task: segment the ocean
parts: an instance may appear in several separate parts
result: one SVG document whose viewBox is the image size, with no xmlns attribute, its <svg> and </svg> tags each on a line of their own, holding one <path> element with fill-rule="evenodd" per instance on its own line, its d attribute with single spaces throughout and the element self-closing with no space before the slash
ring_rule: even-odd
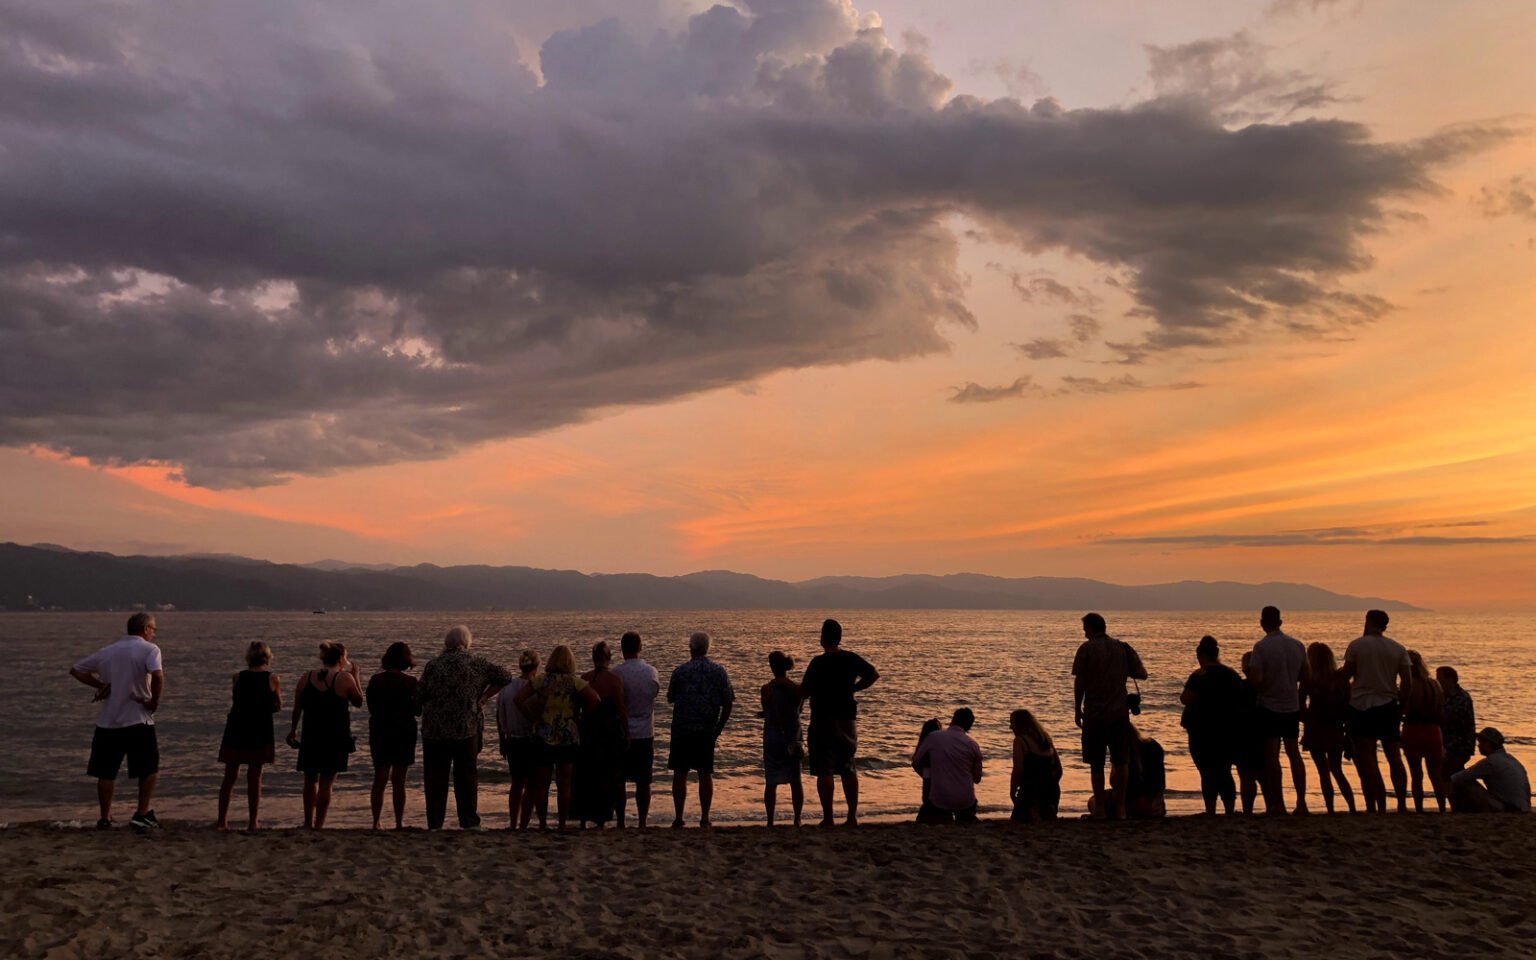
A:
<svg viewBox="0 0 1536 960">
<path fill-rule="evenodd" d="M 735 711 L 718 747 L 713 820 L 722 825 L 762 822 L 761 724 L 757 690 L 770 676 L 765 657 L 777 648 L 796 658 L 795 678 L 817 651 L 821 614 L 804 611 L 566 612 L 438 613 L 159 613 L 157 638 L 166 659 L 166 693 L 157 720 L 162 758 L 156 810 L 164 818 L 214 821 L 222 766 L 215 761 L 230 696 L 230 680 L 252 639 L 271 644 L 286 703 L 276 725 L 281 742 L 296 680 L 315 665 L 320 640 L 342 640 L 367 681 L 388 643 L 406 640 L 421 664 L 439 651 L 446 628 L 461 622 L 473 629 L 475 651 L 514 670 L 518 653 L 531 647 L 544 659 L 558 643 L 570 644 L 585 671 L 593 642 L 636 629 L 645 639 L 644 655 L 665 678 L 687 655 L 687 636 L 697 629 L 712 634 L 711 656 L 727 668 L 738 696 Z M 979 718 L 972 733 L 983 748 L 986 774 L 978 789 L 981 816 L 1007 816 L 1011 746 L 1007 714 L 1020 706 L 1033 710 L 1056 739 L 1065 763 L 1062 812 L 1071 817 L 1083 809 L 1090 787 L 1072 719 L 1071 661 L 1082 636 L 1077 611 L 827 611 L 844 623 L 844 646 L 873 662 L 882 678 L 859 698 L 861 818 L 898 821 L 915 815 L 921 784 L 907 763 L 923 721 L 969 705 Z M 0 753 L 0 821 L 95 821 L 94 784 L 84 773 L 95 712 L 90 690 L 68 676 L 72 663 L 120 635 L 126 614 L 13 613 L 0 616 L 12 691 L 0 704 L 8 748 Z M 1501 727 L 1514 754 L 1536 770 L 1536 709 L 1529 693 L 1536 668 L 1536 617 L 1414 613 L 1395 614 L 1388 633 L 1435 665 L 1454 664 L 1477 706 L 1477 724 Z M 1233 666 L 1261 635 L 1254 613 L 1106 612 L 1110 633 L 1136 646 L 1149 671 L 1139 725 L 1167 749 L 1170 814 L 1199 812 L 1198 777 L 1189 759 L 1178 699 L 1202 633 L 1221 640 L 1224 660 Z M 350 769 L 338 778 L 329 825 L 364 826 L 370 821 L 366 715 L 359 709 L 351 722 L 360 745 Z M 267 769 L 262 814 L 267 827 L 296 826 L 302 818 L 295 754 L 279 743 L 278 763 Z M 1360 614 L 1298 612 L 1287 616 L 1285 630 L 1305 642 L 1327 641 L 1339 656 L 1361 629 Z M 487 827 L 505 826 L 506 766 L 492 748 L 480 755 L 481 809 Z M 657 773 L 651 823 L 671 821 L 670 775 L 664 770 L 668 708 L 663 697 L 657 705 Z M 410 823 L 424 824 L 419 764 L 411 771 Z M 131 813 L 131 785 L 120 784 L 118 820 Z M 807 818 L 818 817 L 813 780 L 806 777 Z M 1310 805 L 1323 810 L 1315 772 L 1309 764 Z M 232 821 L 243 818 L 243 781 L 235 794 Z M 697 817 L 696 788 L 690 785 L 688 820 Z M 779 818 L 789 810 L 787 788 L 780 788 Z"/>
</svg>

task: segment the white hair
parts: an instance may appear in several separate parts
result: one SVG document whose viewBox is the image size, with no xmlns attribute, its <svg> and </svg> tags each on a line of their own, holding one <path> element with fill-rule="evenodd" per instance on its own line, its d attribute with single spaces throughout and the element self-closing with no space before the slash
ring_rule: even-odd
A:
<svg viewBox="0 0 1536 960">
<path fill-rule="evenodd" d="M 692 634 L 689 639 L 689 650 L 691 655 L 698 656 L 702 656 L 708 653 L 710 642 L 710 637 L 706 632 L 700 631 Z"/>
<path fill-rule="evenodd" d="M 463 650 L 469 649 L 472 643 L 472 634 L 469 628 L 463 625 L 457 625 L 448 630 L 444 640 L 444 647 L 446 651 Z"/>
</svg>

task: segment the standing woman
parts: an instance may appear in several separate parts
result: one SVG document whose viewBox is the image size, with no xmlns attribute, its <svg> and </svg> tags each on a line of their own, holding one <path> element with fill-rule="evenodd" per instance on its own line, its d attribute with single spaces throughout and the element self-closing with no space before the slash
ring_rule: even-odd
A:
<svg viewBox="0 0 1536 960">
<path fill-rule="evenodd" d="M 1198 667 L 1188 678 L 1180 698 L 1184 706 L 1181 724 L 1187 731 L 1190 754 L 1200 774 L 1202 794 L 1206 815 L 1214 815 L 1218 799 L 1227 815 L 1233 812 L 1237 791 L 1231 770 L 1238 757 L 1239 735 L 1245 724 L 1244 681 L 1234 670 L 1220 662 L 1219 642 L 1212 636 L 1206 635 L 1197 643 L 1196 652 Z"/>
<path fill-rule="evenodd" d="M 1402 749 L 1410 769 L 1412 793 L 1416 812 L 1423 813 L 1423 783 L 1426 766 L 1439 811 L 1444 813 L 1449 795 L 1443 773 L 1445 754 L 1441 725 L 1444 719 L 1445 695 L 1440 685 L 1431 675 L 1419 652 L 1410 650 L 1411 680 L 1404 705 L 1405 710 L 1402 731 Z"/>
<path fill-rule="evenodd" d="M 248 830 L 257 830 L 263 766 L 274 762 L 274 746 L 273 715 L 281 709 L 280 680 L 269 671 L 273 652 L 267 644 L 254 640 L 245 653 L 246 668 L 233 676 L 232 706 L 227 718 L 218 758 L 226 767 L 219 793 L 217 829 L 228 830 L 228 812 L 241 764 L 247 765 Z"/>
<path fill-rule="evenodd" d="M 1303 684 L 1304 703 L 1302 713 L 1305 725 L 1302 747 L 1309 752 L 1316 768 L 1326 809 L 1331 814 L 1335 809 L 1333 784 L 1337 783 L 1338 791 L 1351 813 L 1356 812 L 1354 795 L 1343 769 L 1344 752 L 1348 740 L 1346 724 L 1349 701 L 1349 688 L 1347 680 L 1340 676 L 1335 655 L 1327 643 L 1315 642 L 1307 647 L 1308 675 Z"/>
<path fill-rule="evenodd" d="M 556 786 L 558 827 L 565 830 L 569 810 L 573 768 L 580 748 L 579 719 L 582 708 L 596 708 L 599 699 L 585 681 L 575 675 L 575 658 L 569 646 L 561 644 L 554 649 L 547 660 L 545 672 L 517 694 L 514 702 L 534 724 L 540 759 L 530 790 L 524 794 L 520 825 L 526 829 L 538 796 L 547 794 L 552 777 Z"/>
<path fill-rule="evenodd" d="M 1015 709 L 1010 716 L 1010 728 L 1014 735 L 1010 795 L 1013 802 L 1012 822 L 1028 822 L 1057 819 L 1060 799 L 1060 783 L 1063 773 L 1061 761 L 1052 739 L 1032 712 L 1026 709 Z"/>
<path fill-rule="evenodd" d="M 335 776 L 347 768 L 349 754 L 356 748 L 350 732 L 349 706 L 362 706 L 364 699 L 356 665 L 347 658 L 345 645 L 339 642 L 325 641 L 320 644 L 321 669 L 306 673 L 296 689 L 290 730 L 285 741 L 299 750 L 297 768 L 305 774 L 303 797 L 305 828 L 322 829 L 329 808 Z M 301 718 L 303 735 L 299 736 Z"/>
<path fill-rule="evenodd" d="M 409 766 L 414 765 L 418 735 L 414 697 L 417 679 L 406 672 L 416 664 L 409 644 L 397 641 L 389 646 L 381 659 L 382 670 L 370 679 L 365 693 L 369 714 L 369 749 L 374 768 L 371 801 L 374 831 L 380 829 L 386 784 L 391 784 L 395 829 L 402 829 L 406 798 L 405 781 Z"/>
<path fill-rule="evenodd" d="M 615 818 L 623 797 L 623 762 L 628 743 L 627 711 L 622 680 L 612 669 L 612 648 L 607 640 L 597 641 L 592 650 L 594 669 L 581 677 L 598 699 L 597 705 L 583 713 L 580 722 L 580 754 L 575 770 L 574 798 L 578 820 L 583 828 L 590 822 L 600 827 Z"/>
<path fill-rule="evenodd" d="M 509 829 L 519 829 L 519 817 L 525 792 L 531 794 L 530 783 L 539 761 L 532 723 L 517 705 L 516 697 L 535 680 L 540 663 L 537 652 L 524 649 L 519 658 L 519 676 L 497 694 L 496 716 L 501 754 L 508 764 L 509 774 L 508 807 L 509 811 Z M 545 796 L 535 800 L 541 830 L 547 825 L 547 790 Z"/>
<path fill-rule="evenodd" d="M 800 710 L 803 698 L 800 686 L 786 675 L 794 665 L 793 658 L 776 649 L 767 658 L 773 678 L 761 688 L 760 695 L 764 721 L 762 739 L 765 780 L 764 803 L 768 827 L 774 826 L 777 785 L 789 784 L 794 826 L 801 825 L 804 798 L 801 771 L 804 749 L 801 740 Z"/>
</svg>

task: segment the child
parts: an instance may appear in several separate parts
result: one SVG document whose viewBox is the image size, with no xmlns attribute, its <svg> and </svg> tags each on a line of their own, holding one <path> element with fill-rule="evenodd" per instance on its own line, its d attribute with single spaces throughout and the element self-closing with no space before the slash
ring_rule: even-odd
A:
<svg viewBox="0 0 1536 960">
<path fill-rule="evenodd" d="M 921 806 L 917 818 L 918 823 L 945 822 L 952 818 L 941 815 L 930 805 L 930 783 L 926 760 L 921 767 L 915 761 L 916 751 L 914 751 L 914 767 L 922 778 Z M 941 722 L 936 718 L 926 720 L 919 732 L 918 748 L 929 735 L 941 729 Z"/>
<path fill-rule="evenodd" d="M 1026 822 L 1056 819 L 1060 796 L 1059 782 L 1063 771 L 1061 761 L 1051 738 L 1031 712 L 1025 709 L 1017 709 L 1010 714 L 1010 729 L 1014 732 L 1013 764 L 1009 793 L 1014 804 L 1011 819 L 1016 822 Z"/>
<path fill-rule="evenodd" d="M 233 676 L 232 707 L 228 715 L 217 760 L 225 764 L 225 773 L 219 793 L 217 830 L 228 830 L 228 811 L 241 764 L 247 765 L 248 803 L 248 830 L 257 830 L 263 765 L 274 762 L 274 738 L 272 716 L 281 709 L 280 680 L 269 671 L 273 653 L 267 644 L 257 641 L 249 645 L 245 657 L 248 668 Z"/>
</svg>

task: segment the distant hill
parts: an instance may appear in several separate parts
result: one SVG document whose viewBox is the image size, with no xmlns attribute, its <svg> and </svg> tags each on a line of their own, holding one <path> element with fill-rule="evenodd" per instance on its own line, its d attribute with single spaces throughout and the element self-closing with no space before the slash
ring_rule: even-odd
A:
<svg viewBox="0 0 1536 960">
<path fill-rule="evenodd" d="M 820 578 L 801 582 L 785 582 L 725 571 L 708 571 L 670 578 L 643 574 L 593 574 L 512 566 L 399 567 L 323 561 L 305 566 L 221 555 L 162 557 L 80 552 L 53 545 L 25 546 L 0 543 L 0 609 L 102 610 L 171 605 L 180 610 L 392 610 L 475 610 L 898 609 L 1253 610 L 1270 603 L 1287 610 L 1415 610 L 1410 604 L 1381 598 L 1347 596 L 1304 584 L 1188 581 L 1127 587 L 1087 579 L 1040 577 L 1013 579 L 974 574 Z"/>
</svg>

